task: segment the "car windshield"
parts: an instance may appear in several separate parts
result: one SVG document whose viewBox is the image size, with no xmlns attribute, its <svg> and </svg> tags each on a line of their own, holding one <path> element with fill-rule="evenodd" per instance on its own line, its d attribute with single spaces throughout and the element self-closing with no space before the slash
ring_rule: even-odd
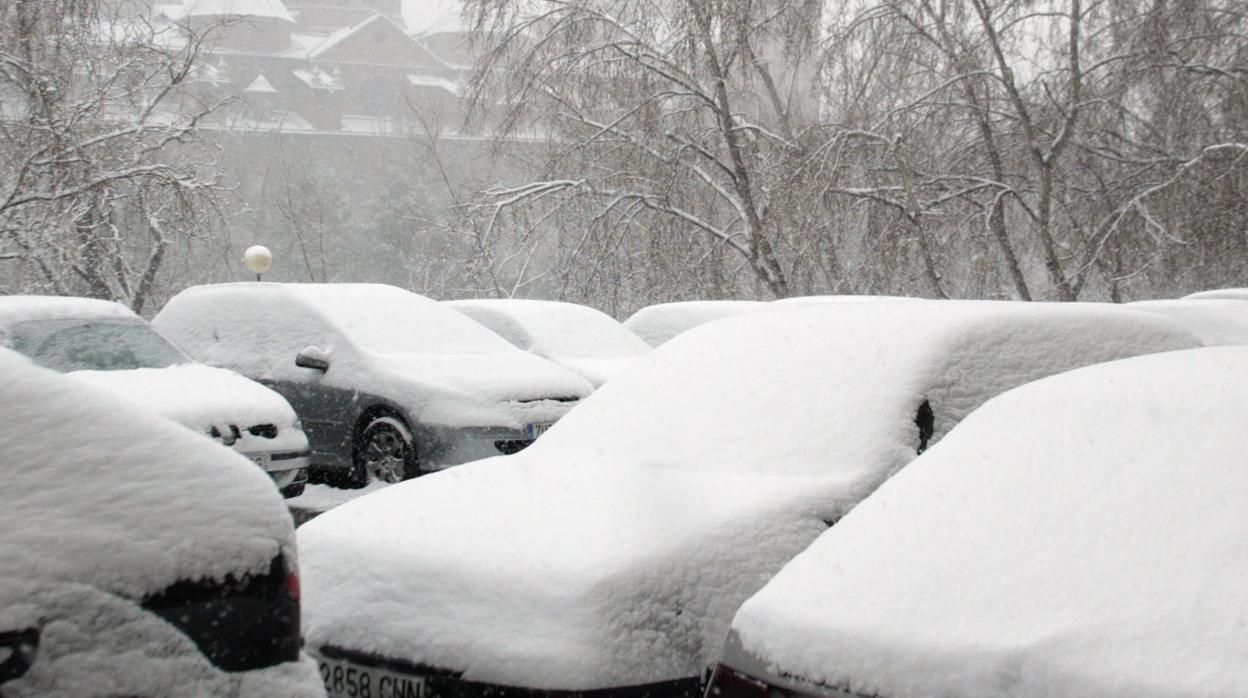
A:
<svg viewBox="0 0 1248 698">
<path fill-rule="evenodd" d="M 78 319 L 61 318 L 32 320 L 15 323 L 8 328 L 8 343 L 11 348 L 27 356 L 40 366 L 60 372 L 84 370 L 123 370 L 143 368 L 163 368 L 192 361 L 142 320 L 126 319 Z"/>
</svg>

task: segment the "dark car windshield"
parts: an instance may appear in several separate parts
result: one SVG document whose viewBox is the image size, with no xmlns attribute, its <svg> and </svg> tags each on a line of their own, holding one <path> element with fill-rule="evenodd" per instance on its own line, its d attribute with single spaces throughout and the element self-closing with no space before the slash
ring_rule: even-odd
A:
<svg viewBox="0 0 1248 698">
<path fill-rule="evenodd" d="M 22 321 L 9 326 L 7 333 L 9 347 L 29 357 L 40 366 L 61 372 L 84 370 L 122 370 L 144 368 L 162 368 L 192 361 L 142 320 L 122 319 L 77 319 L 61 318 Z"/>
</svg>

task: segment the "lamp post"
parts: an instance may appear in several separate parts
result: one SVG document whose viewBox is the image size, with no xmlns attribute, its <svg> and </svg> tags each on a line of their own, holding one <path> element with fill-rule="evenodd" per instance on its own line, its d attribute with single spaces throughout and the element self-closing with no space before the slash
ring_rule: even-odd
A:
<svg viewBox="0 0 1248 698">
<path fill-rule="evenodd" d="M 268 272 L 272 265 L 272 253 L 268 248 L 262 245 L 255 245 L 250 247 L 244 252 L 243 259 L 243 264 L 247 269 L 256 274 L 256 280 L 260 282 L 262 273 Z"/>
</svg>

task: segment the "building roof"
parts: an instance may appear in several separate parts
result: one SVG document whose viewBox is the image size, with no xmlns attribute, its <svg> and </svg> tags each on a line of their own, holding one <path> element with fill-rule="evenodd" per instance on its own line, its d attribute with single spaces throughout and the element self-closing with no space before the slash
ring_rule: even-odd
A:
<svg viewBox="0 0 1248 698">
<path fill-rule="evenodd" d="M 278 91 L 265 76 L 260 74 L 244 89 L 244 93 L 277 93 Z"/>
<path fill-rule="evenodd" d="M 268 17 L 294 23 L 294 19 L 281 0 L 189 0 L 183 12 L 184 17 L 208 16 Z"/>
</svg>

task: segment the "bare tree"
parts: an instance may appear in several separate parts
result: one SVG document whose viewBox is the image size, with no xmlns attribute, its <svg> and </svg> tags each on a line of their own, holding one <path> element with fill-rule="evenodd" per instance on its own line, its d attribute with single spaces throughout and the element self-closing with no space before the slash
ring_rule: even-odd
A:
<svg viewBox="0 0 1248 698">
<path fill-rule="evenodd" d="M 804 181 L 789 178 L 805 154 L 806 130 L 814 113 L 809 55 L 814 42 L 820 3 L 803 0 L 752 1 L 548 0 L 520 5 L 502 0 L 472 0 L 468 3 L 486 50 L 473 90 L 479 106 L 497 118 L 503 138 L 536 137 L 550 145 L 542 179 L 493 188 L 476 203 L 488 212 L 485 235 L 493 235 L 492 227 L 522 220 L 552 230 L 559 218 L 560 252 L 568 256 L 556 265 L 569 281 L 576 272 L 593 271 L 601 284 L 604 271 L 622 272 L 631 264 L 618 262 L 640 256 L 652 265 L 671 252 L 685 250 L 696 232 L 694 259 L 719 262 L 721 269 L 701 280 L 704 290 L 744 272 L 749 292 L 780 296 L 790 294 L 788 255 L 801 247 L 791 239 L 793 209 L 778 204 Z M 643 285 L 644 274 L 625 274 L 611 281 Z M 611 264 L 599 263 L 605 254 L 615 258 Z"/>
<path fill-rule="evenodd" d="M 4 105 L 0 121 L 0 264 L 18 265 L 25 281 L 16 290 L 43 290 L 61 294 L 76 293 L 123 301 L 140 311 L 152 295 L 174 241 L 203 233 L 211 222 L 218 184 L 214 151 L 196 138 L 199 120 L 217 105 L 198 103 L 191 88 L 208 35 L 171 24 L 154 24 L 141 6 L 105 0 L 13 0 L 0 5 L 0 94 Z"/>
</svg>

